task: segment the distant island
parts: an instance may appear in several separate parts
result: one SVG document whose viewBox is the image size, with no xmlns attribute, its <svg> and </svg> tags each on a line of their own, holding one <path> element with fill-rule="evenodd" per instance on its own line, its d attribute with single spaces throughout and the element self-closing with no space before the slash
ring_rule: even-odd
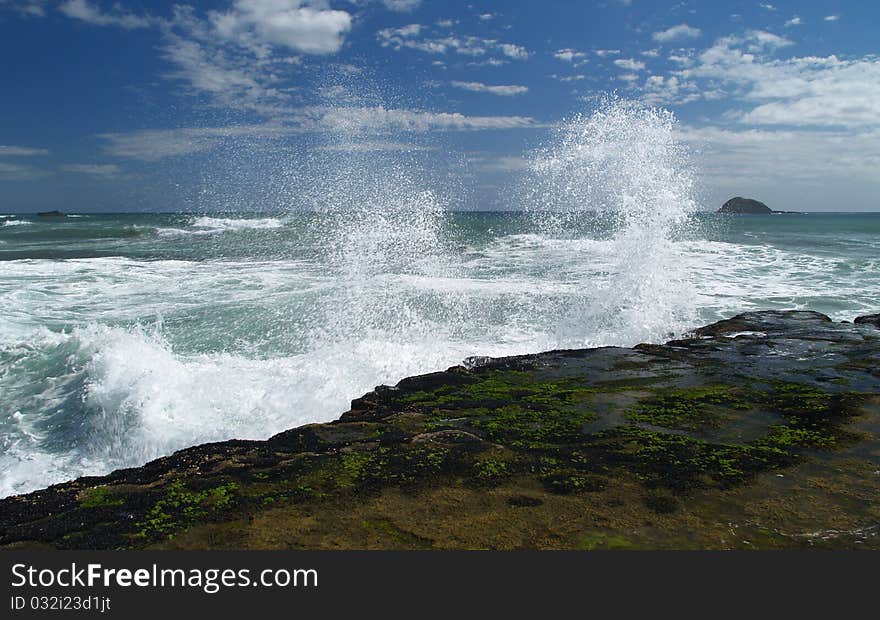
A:
<svg viewBox="0 0 880 620">
<path fill-rule="evenodd" d="M 789 211 L 776 211 L 771 209 L 764 203 L 755 199 L 739 197 L 734 197 L 724 203 L 717 212 L 724 214 L 767 214 L 798 213 Z"/>
<path fill-rule="evenodd" d="M 64 213 L 58 210 L 51 210 L 53 211 L 38 212 L 36 216 L 45 217 L 67 217 Z"/>
</svg>

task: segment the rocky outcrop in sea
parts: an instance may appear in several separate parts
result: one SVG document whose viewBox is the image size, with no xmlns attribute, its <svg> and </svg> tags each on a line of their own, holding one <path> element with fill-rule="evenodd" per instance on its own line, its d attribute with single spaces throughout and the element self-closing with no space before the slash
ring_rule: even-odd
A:
<svg viewBox="0 0 880 620">
<path fill-rule="evenodd" d="M 754 199 L 738 197 L 734 197 L 727 201 L 719 208 L 718 213 L 731 214 L 770 214 L 775 213 L 766 204 Z"/>
<path fill-rule="evenodd" d="M 334 422 L 294 428 L 264 441 L 229 441 L 190 448 L 139 467 L 77 480 L 0 501 L 0 545 L 6 548 L 111 549 L 153 548 L 430 549 L 689 549 L 880 548 L 880 332 L 875 315 L 840 324 L 819 313 L 766 311 L 741 314 L 665 344 L 556 351 L 499 359 L 477 358 L 445 371 L 404 379 L 394 387 L 382 386 L 352 402 L 351 409 Z"/>
</svg>

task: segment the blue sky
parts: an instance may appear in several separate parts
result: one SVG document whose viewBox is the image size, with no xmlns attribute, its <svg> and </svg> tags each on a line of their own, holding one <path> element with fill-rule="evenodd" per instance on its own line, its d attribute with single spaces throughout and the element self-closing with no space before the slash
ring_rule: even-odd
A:
<svg viewBox="0 0 880 620">
<path fill-rule="evenodd" d="M 226 0 L 200 3 L 79 0 L 0 0 L 0 205 L 0 213 L 62 207 L 69 211 L 288 208 L 293 186 L 306 183 L 311 154 L 336 148 L 406 154 L 458 187 L 452 206 L 471 208 L 516 207 L 515 187 L 529 151 L 543 143 L 561 120 L 591 108 L 605 92 L 673 109 L 680 121 L 679 138 L 693 150 L 704 208 L 714 208 L 732 195 L 756 196 L 779 210 L 880 210 L 880 63 L 876 25 L 880 22 L 880 2 L 665 2 L 641 0 L 510 2 L 387 0 Z M 324 138 L 342 126 L 351 129 L 358 138 L 339 147 Z"/>
</svg>

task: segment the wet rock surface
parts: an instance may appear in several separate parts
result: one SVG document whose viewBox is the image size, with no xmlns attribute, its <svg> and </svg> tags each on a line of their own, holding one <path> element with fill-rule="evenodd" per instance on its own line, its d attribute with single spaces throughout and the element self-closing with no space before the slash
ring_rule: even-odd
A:
<svg viewBox="0 0 880 620">
<path fill-rule="evenodd" d="M 382 386 L 360 398 L 336 422 L 298 427 L 263 441 L 231 441 L 194 447 L 139 467 L 75 481 L 0 501 L 0 544 L 10 548 L 500 548 L 596 549 L 679 548 L 880 548 L 880 331 L 872 321 L 836 323 L 816 312 L 750 312 L 696 330 L 687 337 L 662 345 L 559 351 L 498 359 L 472 358 L 463 366 L 404 380 L 394 387 Z"/>
</svg>

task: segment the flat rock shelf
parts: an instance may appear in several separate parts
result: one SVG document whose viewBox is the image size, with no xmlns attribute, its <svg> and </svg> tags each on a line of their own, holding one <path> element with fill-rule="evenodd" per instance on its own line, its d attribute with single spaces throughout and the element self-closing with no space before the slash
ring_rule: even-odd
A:
<svg viewBox="0 0 880 620">
<path fill-rule="evenodd" d="M 819 313 L 767 311 L 742 314 L 662 345 L 558 351 L 498 359 L 476 358 L 445 371 L 404 379 L 394 387 L 381 386 L 355 401 L 339 420 L 292 429 L 264 441 L 228 441 L 189 448 L 139 467 L 86 478 L 0 501 L 0 546 L 5 548 L 112 549 L 150 548 L 177 549 L 683 549 L 880 548 L 880 332 L 876 319 L 837 324 Z"/>
</svg>

